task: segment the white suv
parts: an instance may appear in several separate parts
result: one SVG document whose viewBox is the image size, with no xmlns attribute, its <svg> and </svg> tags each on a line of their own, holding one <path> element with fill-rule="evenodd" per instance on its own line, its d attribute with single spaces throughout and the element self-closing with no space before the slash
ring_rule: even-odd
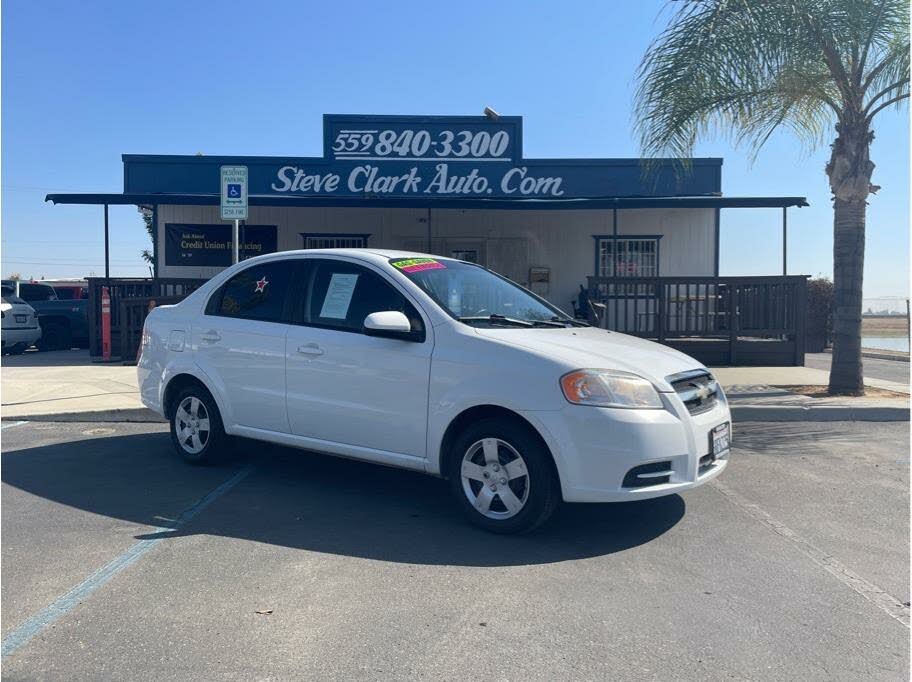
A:
<svg viewBox="0 0 912 682">
<path fill-rule="evenodd" d="M 173 445 L 192 464 L 211 460 L 233 435 L 421 471 L 448 478 L 457 501 L 474 523 L 496 532 L 525 532 L 546 521 L 559 502 L 604 502 L 636 500 L 681 492 L 710 480 L 725 468 L 729 452 L 730 413 L 721 387 L 699 362 L 671 348 L 577 322 L 535 295 L 479 265 L 435 256 L 369 249 L 288 251 L 250 259 L 227 269 L 177 305 L 154 308 L 145 324 L 138 371 L 142 402 L 170 420 Z"/>
<path fill-rule="evenodd" d="M 14 289 L 4 286 L 2 290 L 2 302 L 0 302 L 0 320 L 3 354 L 21 354 L 29 347 L 34 344 L 41 338 L 42 332 L 36 311 L 29 304 L 14 293 Z"/>
</svg>

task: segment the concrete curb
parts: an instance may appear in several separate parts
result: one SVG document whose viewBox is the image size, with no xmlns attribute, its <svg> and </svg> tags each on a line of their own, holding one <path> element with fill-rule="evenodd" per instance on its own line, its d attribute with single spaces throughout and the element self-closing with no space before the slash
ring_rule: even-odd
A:
<svg viewBox="0 0 912 682">
<path fill-rule="evenodd" d="M 125 409 L 115 409 L 58 413 L 51 414 L 17 415 L 13 416 L 3 415 L 2 421 L 62 422 L 122 422 L 145 423 L 167 423 L 161 416 L 146 408 L 129 408 Z"/>
<path fill-rule="evenodd" d="M 910 355 L 897 352 L 870 350 L 862 349 L 861 354 L 863 358 L 890 360 L 901 362 L 910 363 Z M 827 348 L 823 352 L 832 356 L 832 349 Z"/>
<path fill-rule="evenodd" d="M 866 421 L 877 422 L 891 422 L 910 421 L 910 411 L 908 407 L 888 406 L 866 406 L 862 407 L 842 406 L 813 406 L 809 407 L 764 405 L 730 405 L 733 421 L 784 422 Z"/>
</svg>

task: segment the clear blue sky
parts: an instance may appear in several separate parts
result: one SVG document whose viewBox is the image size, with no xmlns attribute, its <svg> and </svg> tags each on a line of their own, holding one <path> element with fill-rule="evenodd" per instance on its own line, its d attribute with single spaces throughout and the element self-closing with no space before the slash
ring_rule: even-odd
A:
<svg viewBox="0 0 912 682">
<path fill-rule="evenodd" d="M 649 41 L 662 28 L 661 1 L 548 3 L 468 1 L 458 3 L 208 2 L 37 2 L 9 0 L 2 6 L 2 272 L 27 276 L 77 276 L 103 272 L 101 207 L 45 205 L 43 196 L 50 191 L 122 191 L 121 153 L 293 155 L 322 154 L 322 113 L 479 114 L 486 104 L 505 114 L 524 116 L 524 152 L 529 157 L 618 157 L 639 155 L 630 119 L 634 71 Z M 830 275 L 832 267 L 832 212 L 824 170 L 828 147 L 806 155 L 787 133 L 772 138 L 755 162 L 724 138 L 700 144 L 696 156 L 724 156 L 723 191 L 728 195 L 805 195 L 812 207 L 790 210 L 789 273 Z M 907 111 L 881 114 L 872 153 L 880 193 L 871 198 L 868 216 L 865 296 L 906 295 L 909 284 L 909 136 Z M 722 211 L 722 274 L 779 274 L 781 249 L 779 209 Z M 135 207 L 112 207 L 112 273 L 125 276 L 147 273 L 138 255 L 148 240 Z"/>
</svg>

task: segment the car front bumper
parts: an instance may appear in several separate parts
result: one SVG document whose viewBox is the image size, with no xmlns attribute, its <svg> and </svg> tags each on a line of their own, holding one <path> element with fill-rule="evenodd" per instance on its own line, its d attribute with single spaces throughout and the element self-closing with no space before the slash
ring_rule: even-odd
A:
<svg viewBox="0 0 912 682">
<path fill-rule="evenodd" d="M 710 455 L 711 430 L 722 423 L 732 423 L 727 403 L 721 401 L 708 411 L 692 416 L 674 394 L 663 394 L 665 409 L 649 410 L 602 408 L 567 404 L 562 410 L 526 412 L 522 415 L 539 429 L 552 451 L 559 472 L 564 500 L 570 502 L 609 502 L 647 499 L 681 492 L 701 485 L 718 476 L 728 465 L 729 452 L 714 460 Z M 631 487 L 625 477 L 636 467 L 651 463 L 663 469 L 668 468 L 667 482 Z"/>
</svg>

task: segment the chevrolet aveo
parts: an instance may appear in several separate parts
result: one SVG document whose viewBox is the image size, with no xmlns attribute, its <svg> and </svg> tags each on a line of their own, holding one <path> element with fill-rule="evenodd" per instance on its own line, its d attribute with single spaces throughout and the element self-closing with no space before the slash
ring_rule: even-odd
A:
<svg viewBox="0 0 912 682">
<path fill-rule="evenodd" d="M 705 366 L 666 346 L 582 324 L 530 292 L 479 265 L 435 256 L 370 249 L 287 251 L 254 258 L 228 268 L 177 305 L 154 308 L 145 323 L 138 372 L 143 403 L 169 419 L 174 449 L 190 463 L 210 462 L 232 437 L 243 437 L 420 471 L 449 479 L 455 499 L 471 521 L 493 532 L 525 532 L 545 522 L 560 502 L 610 502 L 636 500 L 678 493 L 711 480 L 726 467 L 730 446 L 730 413 L 722 390 Z"/>
</svg>

